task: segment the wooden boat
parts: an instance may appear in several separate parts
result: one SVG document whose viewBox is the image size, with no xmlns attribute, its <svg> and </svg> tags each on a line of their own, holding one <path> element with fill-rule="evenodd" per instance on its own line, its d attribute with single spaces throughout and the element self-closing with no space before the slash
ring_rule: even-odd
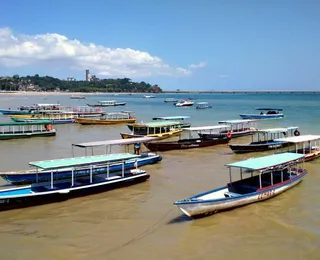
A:
<svg viewBox="0 0 320 260">
<path fill-rule="evenodd" d="M 109 100 L 105 101 L 98 101 L 98 103 L 96 104 L 87 104 L 88 106 L 93 107 L 103 107 L 118 106 L 122 106 L 126 105 L 126 102 L 118 102 L 115 100 Z"/>
<path fill-rule="evenodd" d="M 178 102 L 178 99 L 174 98 L 166 98 L 164 101 L 165 103 Z"/>
<path fill-rule="evenodd" d="M 70 96 L 70 99 L 74 99 L 83 100 L 87 98 L 83 95 L 74 95 Z"/>
<path fill-rule="evenodd" d="M 212 108 L 212 105 L 208 105 L 210 104 L 207 102 L 199 102 L 195 105 L 197 105 L 196 108 L 197 109 L 203 109 Z"/>
<path fill-rule="evenodd" d="M 177 135 L 178 135 L 183 131 L 180 127 L 180 122 L 166 121 L 158 121 L 160 122 L 154 121 L 156 122 L 139 123 L 129 124 L 127 128 L 132 129 L 132 133 L 120 133 L 121 137 L 124 139 L 128 138 L 145 137 L 143 136 L 156 137 L 162 139 L 171 137 Z"/>
<path fill-rule="evenodd" d="M 147 180 L 151 176 L 144 171 L 137 168 L 132 170 L 125 170 L 123 166 L 121 171 L 110 173 L 108 170 L 106 173 L 93 175 L 93 171 L 103 167 L 110 167 L 113 161 L 105 154 L 96 156 L 69 158 L 45 161 L 30 162 L 29 165 L 42 170 L 51 171 L 51 177 L 49 182 L 37 182 L 27 186 L 11 187 L 6 186 L 0 189 L 0 211 L 16 208 L 31 206 L 65 200 L 73 197 L 77 197 L 105 191 L 116 188 L 130 185 Z M 55 172 L 64 168 L 70 168 L 71 172 L 68 179 L 58 180 L 55 177 Z M 77 172 L 85 170 L 90 172 L 89 176 L 79 177 Z M 137 155 L 128 154 L 127 156 L 123 156 L 123 161 L 136 158 Z"/>
<path fill-rule="evenodd" d="M 48 121 L 26 122 L 6 122 L 0 123 L 0 140 L 14 139 L 23 138 L 39 137 L 54 136 L 56 135 L 56 131 L 52 126 L 52 122 L 47 120 Z"/>
<path fill-rule="evenodd" d="M 194 102 L 192 101 L 187 100 L 183 100 L 173 104 L 177 107 L 186 107 L 193 106 L 194 104 Z"/>
<path fill-rule="evenodd" d="M 34 114 L 38 112 L 36 111 L 43 110 L 59 110 L 60 106 L 60 104 L 35 104 L 31 106 L 21 106 L 17 108 L 19 109 L 10 109 L 12 108 L 6 109 L 0 109 L 0 113 L 4 114 L 5 115 L 22 115 L 34 113 Z"/>
<path fill-rule="evenodd" d="M 135 157 L 131 159 L 126 157 L 132 153 L 133 149 L 130 147 L 138 142 L 146 142 L 158 139 L 154 137 L 144 137 L 142 138 L 138 138 L 122 139 L 92 142 L 72 144 L 72 156 L 75 157 L 75 148 L 80 148 L 84 149 L 84 156 L 93 156 L 94 148 L 103 148 L 106 152 L 107 157 L 104 158 L 113 163 L 109 165 L 109 172 L 121 171 L 122 167 L 129 169 L 135 168 L 135 164 L 139 167 L 160 162 L 163 158 L 159 155 L 148 151 L 142 151 Z M 50 181 L 51 175 L 51 170 L 31 169 L 18 171 L 0 172 L 0 176 L 9 183 L 17 185 L 28 184 L 37 182 Z M 71 173 L 71 168 L 61 168 L 55 171 L 55 179 L 62 179 L 69 178 Z M 79 177 L 84 177 L 89 176 L 90 172 L 87 168 L 82 170 L 78 170 L 77 175 Z M 112 147 L 117 146 L 125 147 L 125 153 L 112 153 Z M 107 167 L 101 167 L 93 170 L 93 174 L 99 174 L 106 173 L 108 169 Z M 129 149 L 132 149 L 130 154 Z"/>
<path fill-rule="evenodd" d="M 136 122 L 136 117 L 132 114 L 135 112 L 129 111 L 123 111 L 121 112 L 116 112 L 104 113 L 99 119 L 95 119 L 91 118 L 92 119 L 84 118 L 75 118 L 75 121 L 80 124 L 85 125 L 106 125 L 115 124 L 128 123 L 132 123 Z"/>
<path fill-rule="evenodd" d="M 292 150 L 290 145 L 289 147 L 283 149 L 289 150 L 287 151 L 289 152 L 293 152 L 306 155 L 305 156 L 305 161 L 309 161 L 317 158 L 320 157 L 320 135 L 302 135 L 298 136 L 294 136 L 285 138 L 276 139 L 275 141 L 287 142 L 288 143 L 293 144 L 295 149 Z"/>
<path fill-rule="evenodd" d="M 184 214 L 190 217 L 199 217 L 209 215 L 217 212 L 231 209 L 249 204 L 266 200 L 274 197 L 286 191 L 301 182 L 303 178 L 307 173 L 307 170 L 298 167 L 299 163 L 303 162 L 304 155 L 293 153 L 284 153 L 249 159 L 239 162 L 231 163 L 226 165 L 229 170 L 230 182 L 225 186 L 198 194 L 175 202 L 175 203 Z M 232 181 L 232 169 L 240 169 L 240 173 L 241 179 L 237 181 Z M 244 178 L 248 173 L 250 177 Z"/>
<path fill-rule="evenodd" d="M 259 130 L 255 127 L 257 120 L 253 119 L 245 119 L 243 120 L 227 120 L 217 122 L 220 124 L 224 124 L 229 125 L 231 129 L 230 130 L 233 138 L 249 135 L 252 135 L 254 131 Z M 199 137 L 206 138 L 213 138 L 217 137 L 215 133 L 210 133 L 202 132 Z M 225 131 L 218 133 L 218 136 L 222 135 L 226 136 L 229 130 L 225 130 Z"/>
<path fill-rule="evenodd" d="M 278 139 L 284 136 L 291 136 L 295 135 L 296 136 L 300 135 L 300 132 L 297 127 L 288 127 L 286 128 L 261 129 L 255 131 L 252 137 L 252 142 L 244 144 L 229 144 L 229 146 L 233 152 L 238 153 L 257 152 L 277 149 L 288 145 L 288 143 L 283 141 L 277 141 L 274 139 Z"/>
<path fill-rule="evenodd" d="M 258 112 L 259 113 L 247 114 L 240 114 L 240 117 L 243 119 L 279 119 L 284 117 L 283 110 L 284 109 L 272 108 L 260 108 L 256 109 Z"/>
<path fill-rule="evenodd" d="M 190 118 L 190 116 L 167 116 L 165 117 L 156 117 L 152 118 L 152 120 L 159 121 L 179 121 L 180 123 L 179 127 L 182 128 L 187 128 L 191 126 L 191 123 L 187 122 L 184 121 Z M 131 130 L 133 129 L 128 128 Z"/>
<path fill-rule="evenodd" d="M 178 141 L 155 141 L 144 143 L 147 148 L 152 151 L 159 151 L 180 150 L 185 149 L 200 148 L 212 146 L 221 144 L 225 144 L 229 142 L 231 138 L 231 136 L 228 137 L 224 136 L 217 137 L 209 139 L 209 138 L 204 139 L 202 138 L 193 138 L 191 132 L 200 132 L 204 130 L 215 130 L 218 132 L 222 131 L 222 130 L 230 128 L 228 125 L 218 125 L 216 126 L 212 126 L 192 127 L 183 129 L 184 131 L 189 132 L 189 138 L 177 140 Z"/>
<path fill-rule="evenodd" d="M 10 117 L 13 121 L 18 122 L 31 122 L 44 120 L 48 120 L 52 121 L 52 124 L 60 124 L 71 123 L 75 123 L 75 118 L 76 118 L 73 113 L 69 113 L 65 112 L 66 113 L 61 113 L 60 111 L 53 113 L 49 113 L 45 111 L 38 114 L 22 115 L 11 115 Z"/>
</svg>

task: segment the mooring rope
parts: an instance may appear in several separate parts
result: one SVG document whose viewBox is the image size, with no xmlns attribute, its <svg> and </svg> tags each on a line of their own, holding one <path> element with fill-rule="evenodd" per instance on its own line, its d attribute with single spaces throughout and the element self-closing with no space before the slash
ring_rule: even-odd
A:
<svg viewBox="0 0 320 260">
<path fill-rule="evenodd" d="M 159 229 L 162 226 L 160 226 L 156 229 L 154 229 L 159 223 L 169 215 L 174 208 L 173 206 L 169 211 L 168 211 L 157 221 L 151 226 L 135 237 L 124 243 L 110 250 L 107 254 L 108 255 L 116 251 L 121 248 L 130 244 L 138 240 L 143 238 L 148 235 Z"/>
</svg>

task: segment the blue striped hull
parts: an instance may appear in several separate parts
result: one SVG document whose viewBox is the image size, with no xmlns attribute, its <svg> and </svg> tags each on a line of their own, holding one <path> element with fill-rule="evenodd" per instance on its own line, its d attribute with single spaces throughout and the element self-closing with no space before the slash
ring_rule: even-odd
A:
<svg viewBox="0 0 320 260">
<path fill-rule="evenodd" d="M 239 116 L 243 119 L 279 119 L 284 117 L 284 115 L 282 114 L 272 114 L 268 115 L 252 114 L 240 114 Z"/>
<path fill-rule="evenodd" d="M 51 172 L 47 171 L 46 173 L 45 171 L 40 173 L 36 174 L 36 172 L 16 173 L 0 173 L 0 176 L 8 182 L 15 185 L 28 184 L 38 182 L 50 181 L 51 177 Z M 162 160 L 162 157 L 159 155 L 150 155 L 152 156 L 146 155 L 148 156 L 143 156 L 137 159 L 138 167 L 150 164 L 156 163 Z M 54 180 L 64 179 L 66 178 L 70 178 L 71 174 L 71 170 L 69 169 L 67 170 L 63 170 L 54 173 Z M 111 172 L 122 171 L 122 163 L 110 165 L 109 171 Z M 135 168 L 135 159 L 125 161 L 124 168 L 129 169 Z M 77 171 L 76 176 L 79 177 L 86 176 L 90 174 L 90 170 L 86 169 Z M 101 174 L 106 172 L 108 168 L 104 167 L 102 168 L 94 169 L 93 172 L 95 174 Z"/>
</svg>

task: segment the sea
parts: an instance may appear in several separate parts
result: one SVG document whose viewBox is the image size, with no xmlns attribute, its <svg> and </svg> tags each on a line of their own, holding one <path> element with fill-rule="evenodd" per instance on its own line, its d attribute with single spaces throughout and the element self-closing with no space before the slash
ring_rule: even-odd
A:
<svg viewBox="0 0 320 260">
<path fill-rule="evenodd" d="M 320 260 L 320 159 L 304 163 L 309 173 L 299 185 L 270 200 L 254 204 L 195 220 L 185 216 L 173 204 L 176 200 L 225 185 L 229 179 L 228 171 L 225 165 L 232 162 L 274 153 L 273 151 L 235 155 L 227 145 L 218 145 L 209 148 L 162 152 L 163 160 L 156 164 L 142 167 L 152 176 L 147 182 L 86 197 L 71 199 L 67 201 L 22 209 L 0 212 L 0 231 L 1 235 L 0 260 L 28 260 L 41 259 L 45 260 L 120 259 L 188 260 L 198 259 L 277 260 Z M 95 103 L 100 100 L 115 100 L 128 103 L 123 107 L 104 108 L 107 111 L 131 110 L 135 112 L 138 121 L 147 122 L 158 116 L 190 116 L 189 121 L 195 126 L 217 125 L 220 120 L 240 119 L 239 113 L 250 113 L 261 107 L 282 108 L 285 115 L 284 119 L 258 121 L 258 128 L 268 128 L 298 126 L 301 134 L 320 134 L 320 93 L 247 93 L 224 93 L 204 94 L 200 93 L 178 94 L 155 94 L 155 98 L 149 99 L 143 98 L 143 94 L 95 95 L 87 95 L 85 100 L 70 99 L 71 95 L 34 95 L 0 94 L 0 108 L 15 108 L 22 105 L 31 105 L 35 103 L 58 103 L 62 105 L 79 106 Z M 29 168 L 28 163 L 32 161 L 72 157 L 71 144 L 83 142 L 121 139 L 119 132 L 130 132 L 126 125 L 100 126 L 84 126 L 76 124 L 54 125 L 57 130 L 56 137 L 48 137 L 0 141 L 0 171 L 24 170 Z M 198 110 L 195 106 L 189 107 L 176 107 L 171 103 L 164 103 L 165 98 L 192 99 L 196 103 L 205 101 L 212 105 L 211 109 Z M 231 143 L 245 143 L 251 141 L 251 137 L 232 138 Z M 80 147 L 75 152 L 76 156 L 84 156 L 84 152 Z M 114 147 L 114 152 L 124 151 L 125 147 Z M 0 121 L 11 121 L 7 116 L 0 116 Z M 103 154 L 103 150 L 96 149 L 93 154 Z"/>
</svg>

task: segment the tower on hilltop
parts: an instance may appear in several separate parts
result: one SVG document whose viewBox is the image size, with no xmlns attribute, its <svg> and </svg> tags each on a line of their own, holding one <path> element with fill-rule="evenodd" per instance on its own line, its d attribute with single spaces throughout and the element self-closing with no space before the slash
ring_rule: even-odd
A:
<svg viewBox="0 0 320 260">
<path fill-rule="evenodd" d="M 86 81 L 90 81 L 91 80 L 91 76 L 89 70 L 88 69 L 84 72 L 86 72 Z"/>
</svg>

